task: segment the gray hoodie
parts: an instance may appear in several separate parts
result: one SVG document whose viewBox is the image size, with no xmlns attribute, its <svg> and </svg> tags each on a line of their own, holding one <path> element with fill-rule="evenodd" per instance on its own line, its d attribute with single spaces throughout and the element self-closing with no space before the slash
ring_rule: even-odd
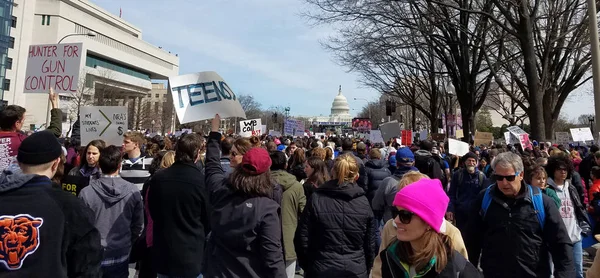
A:
<svg viewBox="0 0 600 278">
<path fill-rule="evenodd" d="M 137 186 L 119 177 L 113 177 L 103 176 L 97 179 L 91 179 L 90 184 L 81 191 L 79 197 L 95 212 L 95 225 L 101 235 L 101 243 L 104 249 L 104 258 L 103 265 L 107 265 L 121 263 L 128 259 L 131 248 L 133 244 L 141 234 L 143 227 L 143 204 L 141 194 Z"/>
</svg>

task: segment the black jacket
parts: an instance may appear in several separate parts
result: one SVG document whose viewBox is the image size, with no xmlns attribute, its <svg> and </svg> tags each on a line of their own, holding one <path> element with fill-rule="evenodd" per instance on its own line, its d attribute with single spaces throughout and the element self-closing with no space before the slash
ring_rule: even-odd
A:
<svg viewBox="0 0 600 278">
<path fill-rule="evenodd" d="M 336 180 L 332 180 L 315 189 L 302 214 L 295 238 L 295 245 L 299 264 L 304 269 L 306 278 L 321 277 L 333 278 L 340 277 L 368 277 L 377 251 L 377 247 L 375 230 L 377 229 L 375 220 L 364 191 L 354 183 L 346 183 L 339 187 Z"/>
<path fill-rule="evenodd" d="M 597 166 L 595 162 L 594 155 L 595 154 L 591 153 L 589 155 L 584 158 L 581 162 L 579 166 L 579 172 L 581 176 L 585 183 L 584 186 L 586 186 L 586 188 L 589 188 L 589 184 L 591 180 L 590 173 L 592 167 Z"/>
<path fill-rule="evenodd" d="M 99 231 L 94 227 L 94 214 L 83 202 L 71 194 L 52 187 L 50 179 L 44 176 L 30 175 L 5 171 L 0 177 L 0 277 L 101 277 L 100 266 L 102 259 L 102 250 Z"/>
<path fill-rule="evenodd" d="M 548 253 L 552 255 L 554 266 L 554 278 L 568 278 L 575 277 L 573 258 L 573 247 L 555 202 L 546 195 L 542 195 L 545 213 L 545 222 L 543 231 L 538 221 L 528 188 L 523 181 L 520 193 L 514 199 L 508 198 L 499 190 L 496 184 L 492 185 L 491 194 L 492 200 L 484 220 L 481 207 L 485 190 L 481 192 L 473 204 L 469 220 L 468 229 L 464 237 L 470 261 L 476 266 L 481 254 L 481 265 L 485 277 L 517 277 L 521 278 L 550 277 L 550 269 Z"/>
<path fill-rule="evenodd" d="M 375 194 L 376 190 L 383 184 L 383 180 L 392 175 L 389 169 L 386 161 L 381 159 L 377 159 L 375 160 L 370 160 L 366 162 L 365 166 L 365 170 L 367 177 L 367 190 L 366 195 L 370 204 Z"/>
<path fill-rule="evenodd" d="M 279 205 L 270 197 L 252 197 L 231 190 L 227 176 L 221 166 L 219 159 L 219 141 L 221 134 L 211 131 L 207 144 L 206 163 L 206 183 L 210 193 L 210 200 L 213 208 L 211 217 L 212 231 L 206 250 L 207 257 L 203 274 L 208 278 L 216 277 L 273 278 L 286 277 L 285 266 L 282 245 L 282 236 Z"/>
<path fill-rule="evenodd" d="M 444 185 L 444 172 L 440 162 L 441 158 L 438 159 L 433 157 L 433 155 L 429 151 L 419 150 L 415 152 L 415 167 L 422 173 L 429 176 L 432 179 L 437 179 L 441 180 Z"/>
<path fill-rule="evenodd" d="M 424 275 L 419 277 L 428 278 L 475 278 L 482 277 L 481 273 L 459 253 L 453 249 L 448 257 L 448 261 L 444 269 L 438 274 L 433 268 Z M 381 252 L 382 270 L 381 268 L 382 278 L 403 278 L 408 275 L 394 251 L 398 246 L 396 241 L 387 248 Z"/>
<path fill-rule="evenodd" d="M 204 182 L 204 176 L 199 168 L 193 163 L 175 162 L 172 166 L 157 172 L 148 182 L 148 204 L 153 223 L 153 263 L 157 272 L 164 275 L 183 277 L 197 277 L 201 272 L 201 264 L 203 260 L 206 236 L 210 231 L 208 194 Z"/>
</svg>

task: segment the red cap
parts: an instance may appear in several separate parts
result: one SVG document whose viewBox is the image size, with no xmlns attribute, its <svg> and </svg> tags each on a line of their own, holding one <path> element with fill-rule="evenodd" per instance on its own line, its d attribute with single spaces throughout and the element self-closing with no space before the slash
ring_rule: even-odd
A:
<svg viewBox="0 0 600 278">
<path fill-rule="evenodd" d="M 242 169 L 247 173 L 254 175 L 259 175 L 266 172 L 270 169 L 272 162 L 268 152 L 262 148 L 255 147 L 246 152 L 243 157 L 242 162 Z"/>
</svg>

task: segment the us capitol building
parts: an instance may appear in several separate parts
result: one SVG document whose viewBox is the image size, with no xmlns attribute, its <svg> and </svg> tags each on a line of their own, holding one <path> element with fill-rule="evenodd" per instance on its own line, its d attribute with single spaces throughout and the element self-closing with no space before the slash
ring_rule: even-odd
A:
<svg viewBox="0 0 600 278">
<path fill-rule="evenodd" d="M 341 85 L 340 85 L 338 93 L 336 97 L 334 98 L 331 109 L 331 114 L 328 116 L 318 116 L 308 117 L 313 127 L 321 131 L 331 130 L 335 130 L 338 132 L 342 132 L 343 129 L 351 129 L 351 123 L 353 118 L 350 114 L 350 108 L 346 97 L 342 94 Z"/>
</svg>

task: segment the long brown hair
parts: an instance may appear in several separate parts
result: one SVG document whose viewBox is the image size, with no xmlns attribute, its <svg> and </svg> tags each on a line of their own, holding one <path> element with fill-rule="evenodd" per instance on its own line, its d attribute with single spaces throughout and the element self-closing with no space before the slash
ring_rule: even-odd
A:
<svg viewBox="0 0 600 278">
<path fill-rule="evenodd" d="M 338 185 L 342 185 L 346 182 L 355 182 L 359 174 L 359 167 L 355 158 L 350 154 L 345 154 L 337 157 L 334 164 L 333 171 L 334 179 L 338 180 Z"/>
<path fill-rule="evenodd" d="M 451 240 L 447 235 L 435 232 L 435 230 L 429 229 L 423 235 L 421 241 L 425 243 L 416 253 L 409 242 L 399 242 L 399 248 L 396 249 L 397 255 L 401 261 L 415 267 L 417 272 L 422 270 L 429 263 L 432 258 L 436 257 L 435 270 L 438 274 L 446 267 L 451 250 L 453 250 Z M 417 171 L 408 171 L 399 182 L 398 187 L 398 191 L 410 184 L 418 181 L 422 179 L 429 179 L 429 177 Z"/>
<path fill-rule="evenodd" d="M 320 157 L 313 156 L 308 159 L 306 163 L 314 170 L 313 174 L 307 178 L 306 183 L 311 183 L 316 187 L 330 180 L 330 177 L 327 165 Z"/>
<path fill-rule="evenodd" d="M 231 189 L 236 192 L 252 197 L 271 197 L 273 192 L 273 183 L 270 175 L 270 171 L 266 171 L 265 173 L 258 175 L 252 175 L 247 173 L 243 170 L 240 164 L 231 174 L 229 178 L 230 184 Z"/>
<path fill-rule="evenodd" d="M 415 251 L 410 243 L 411 242 L 405 242 L 399 241 L 396 250 L 396 254 L 401 261 L 415 267 L 418 272 L 423 270 L 428 265 L 432 258 L 436 258 L 434 269 L 439 274 L 446 266 L 452 250 L 452 246 L 450 238 L 446 234 L 438 233 L 434 229 L 426 230 L 421 239 L 424 244 L 420 249 Z"/>
<path fill-rule="evenodd" d="M 234 145 L 238 152 L 237 155 L 243 155 L 249 150 L 253 147 L 253 145 L 251 141 L 247 138 L 238 138 L 234 143 Z"/>
<path fill-rule="evenodd" d="M 294 152 L 292 158 L 291 168 L 292 168 L 298 165 L 303 165 L 306 161 L 305 152 L 303 149 L 299 148 L 297 148 Z"/>
</svg>

